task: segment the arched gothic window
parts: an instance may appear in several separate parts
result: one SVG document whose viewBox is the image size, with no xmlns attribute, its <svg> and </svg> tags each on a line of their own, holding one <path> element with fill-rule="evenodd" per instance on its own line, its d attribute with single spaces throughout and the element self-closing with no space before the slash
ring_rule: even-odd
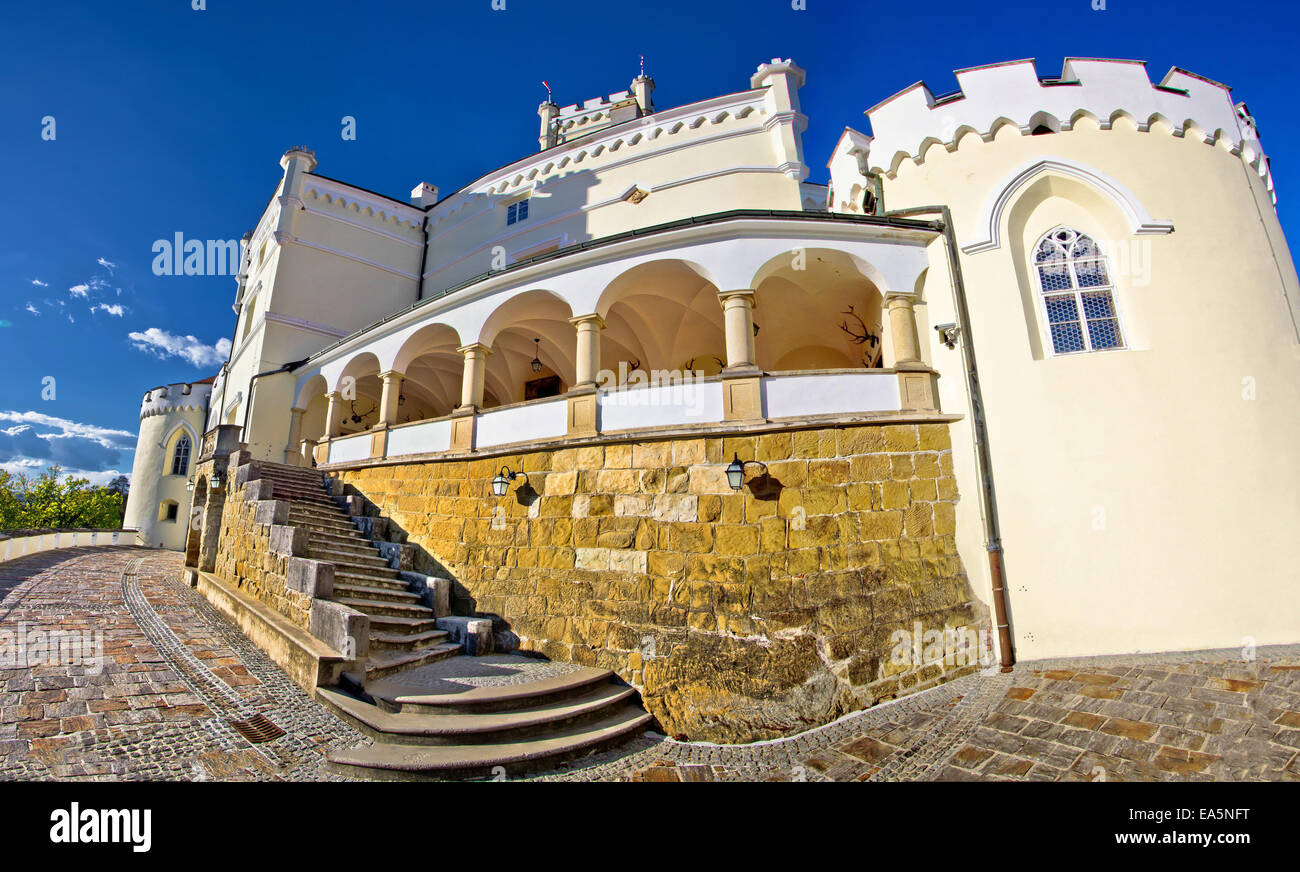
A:
<svg viewBox="0 0 1300 872">
<path fill-rule="evenodd" d="M 183 434 L 176 443 L 173 456 L 171 472 L 172 475 L 187 475 L 191 450 L 191 442 L 188 434 Z"/>
<path fill-rule="evenodd" d="M 1071 228 L 1059 227 L 1044 236 L 1035 250 L 1034 261 L 1054 353 L 1061 354 L 1123 348 L 1124 342 L 1114 302 L 1113 285 L 1105 256 L 1091 237 Z"/>
</svg>

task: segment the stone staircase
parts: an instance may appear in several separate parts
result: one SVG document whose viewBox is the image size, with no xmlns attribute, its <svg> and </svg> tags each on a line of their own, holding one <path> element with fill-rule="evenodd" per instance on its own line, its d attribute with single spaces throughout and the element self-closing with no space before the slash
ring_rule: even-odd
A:
<svg viewBox="0 0 1300 872">
<path fill-rule="evenodd" d="M 290 501 L 289 524 L 308 530 L 309 542 L 308 557 L 334 565 L 334 600 L 367 615 L 370 621 L 370 652 L 364 676 L 354 676 L 358 684 L 458 654 L 462 646 L 449 641 L 449 632 L 438 628 L 436 614 L 377 550 L 377 546 L 363 535 L 325 489 L 320 474 L 308 469 L 262 462 L 262 478 L 271 480 L 275 498 Z"/>
<path fill-rule="evenodd" d="M 319 471 L 262 461 L 261 476 L 271 482 L 274 499 L 289 501 L 289 524 L 308 531 L 308 557 L 334 565 L 334 601 L 368 615 L 370 623 L 369 654 L 363 671 L 346 673 L 338 686 L 317 688 L 318 699 L 372 740 L 371 744 L 335 753 L 330 759 L 334 769 L 354 776 L 389 779 L 492 777 L 536 770 L 625 741 L 650 726 L 652 719 L 640 706 L 634 689 L 620 683 L 612 671 L 509 654 L 466 657 L 422 595 L 394 568 L 325 486 Z M 448 617 L 444 625 L 466 620 Z"/>
</svg>

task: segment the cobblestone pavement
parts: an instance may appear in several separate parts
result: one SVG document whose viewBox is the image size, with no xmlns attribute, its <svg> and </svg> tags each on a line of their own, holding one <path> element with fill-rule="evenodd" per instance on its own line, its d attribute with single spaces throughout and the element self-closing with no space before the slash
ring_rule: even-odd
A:
<svg viewBox="0 0 1300 872">
<path fill-rule="evenodd" d="M 1248 660 L 1240 650 L 1023 662 L 1010 674 L 977 674 L 845 718 L 792 738 L 739 746 L 676 742 L 653 734 L 526 780 L 709 781 L 948 780 L 1300 780 L 1300 646 L 1261 648 Z M 305 695 L 285 674 L 180 578 L 180 555 L 142 549 L 105 547 L 58 551 L 0 564 L 0 779 L 342 780 L 322 767 L 327 750 L 354 745 L 364 738 Z M 49 631 L 63 632 L 60 665 L 15 666 L 3 659 L 19 628 L 34 646 Z M 285 734 L 254 745 L 231 725 L 261 714 Z M 103 654 L 102 669 L 88 668 L 75 655 L 81 635 Z"/>
<path fill-rule="evenodd" d="M 326 750 L 356 744 L 362 737 L 314 702 L 197 593 L 181 582 L 181 555 L 142 549 L 105 547 L 57 551 L 0 564 L 0 649 L 9 645 L 10 657 L 20 632 L 28 644 L 24 665 L 0 655 L 0 779 L 336 780 L 321 768 Z M 283 736 L 253 744 L 234 727 L 261 714 Z M 60 633 L 56 658 L 36 649 L 52 633 Z"/>
<path fill-rule="evenodd" d="M 646 737 L 629 747 L 573 763 L 566 771 L 540 776 L 546 780 L 695 781 L 736 780 L 819 781 L 829 780 L 1164 781 L 1300 781 L 1300 645 L 1259 648 L 1248 661 L 1241 650 L 1085 658 L 1021 663 L 1011 674 L 974 674 L 932 690 L 845 717 L 831 725 L 788 739 L 745 746 L 716 746 Z"/>
</svg>

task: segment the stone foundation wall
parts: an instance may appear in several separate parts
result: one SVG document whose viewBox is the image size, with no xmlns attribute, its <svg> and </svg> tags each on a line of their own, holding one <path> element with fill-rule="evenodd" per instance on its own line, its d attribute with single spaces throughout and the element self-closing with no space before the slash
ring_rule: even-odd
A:
<svg viewBox="0 0 1300 872">
<path fill-rule="evenodd" d="M 244 499 L 244 485 L 230 484 L 220 514 L 220 536 L 213 573 L 219 578 L 274 609 L 302 629 L 310 630 L 312 596 L 287 588 L 288 563 L 293 555 L 274 551 L 271 546 L 271 524 L 258 522 L 258 501 Z"/>
<path fill-rule="evenodd" d="M 947 423 L 861 425 L 744 436 L 615 443 L 481 459 L 385 465 L 339 471 L 337 478 L 374 503 L 417 546 L 415 570 L 454 577 L 454 612 L 491 615 L 525 647 L 555 659 L 611 668 L 641 691 L 645 704 L 668 733 L 700 740 L 739 742 L 790 734 L 976 668 L 972 657 L 924 664 L 895 656 L 896 632 L 986 626 L 986 610 L 973 596 L 954 543 L 956 489 Z M 767 465 L 746 467 L 747 485 L 740 493 L 730 490 L 723 470 L 735 454 Z M 490 481 L 503 464 L 523 473 L 505 497 L 492 497 Z"/>
</svg>

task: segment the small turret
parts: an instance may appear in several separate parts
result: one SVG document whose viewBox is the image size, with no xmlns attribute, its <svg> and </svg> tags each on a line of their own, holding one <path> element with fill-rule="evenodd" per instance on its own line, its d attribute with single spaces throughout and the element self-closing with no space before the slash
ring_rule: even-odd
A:
<svg viewBox="0 0 1300 872">
<path fill-rule="evenodd" d="M 540 105 L 538 111 L 541 120 L 539 140 L 539 149 L 544 150 L 553 147 L 557 144 L 557 132 L 554 120 L 559 116 L 560 109 L 558 105 L 548 100 Z"/>
</svg>

